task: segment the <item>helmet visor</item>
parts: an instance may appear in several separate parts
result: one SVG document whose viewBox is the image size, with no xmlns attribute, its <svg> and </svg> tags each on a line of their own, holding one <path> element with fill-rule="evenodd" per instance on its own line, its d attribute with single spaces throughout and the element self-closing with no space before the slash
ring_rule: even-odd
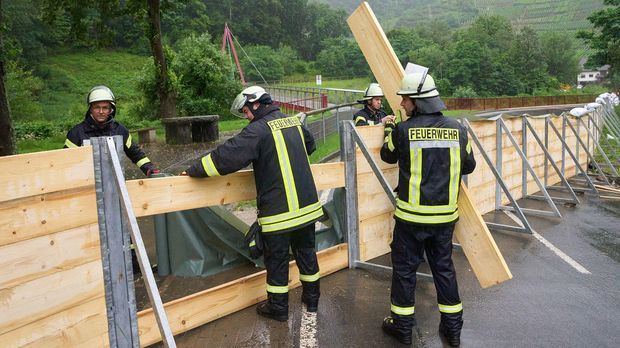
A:
<svg viewBox="0 0 620 348">
<path fill-rule="evenodd" d="M 244 115 L 242 110 L 243 106 L 247 103 L 247 96 L 241 93 L 236 96 L 231 106 L 230 113 L 237 117 L 244 118 Z"/>
</svg>

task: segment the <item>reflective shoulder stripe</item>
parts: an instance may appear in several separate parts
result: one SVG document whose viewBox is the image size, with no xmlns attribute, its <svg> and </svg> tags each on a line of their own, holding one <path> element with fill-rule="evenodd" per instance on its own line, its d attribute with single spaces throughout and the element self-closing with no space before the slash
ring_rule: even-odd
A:
<svg viewBox="0 0 620 348">
<path fill-rule="evenodd" d="M 203 157 L 201 161 L 206 174 L 210 177 L 216 176 L 220 176 L 220 174 L 217 169 L 212 159 L 211 154 L 207 154 L 209 155 Z"/>
<path fill-rule="evenodd" d="M 395 212 L 395 216 L 403 220 L 415 223 L 428 224 L 436 224 L 447 223 L 455 221 L 458 217 L 458 210 L 451 214 L 445 215 L 422 215 L 414 214 L 406 212 L 401 209 L 397 207 Z"/>
<path fill-rule="evenodd" d="M 69 148 L 75 148 L 79 147 L 79 146 L 75 144 L 68 139 L 66 139 L 64 145 L 65 145 Z"/>
<path fill-rule="evenodd" d="M 274 232 L 296 227 L 309 222 L 317 219 L 323 216 L 323 211 L 320 207 L 315 211 L 310 213 L 299 217 L 282 222 L 264 225 L 261 224 L 262 230 L 264 232 Z"/>
<path fill-rule="evenodd" d="M 137 162 L 136 164 L 139 168 L 140 167 L 145 164 L 151 162 L 149 158 L 148 157 L 144 157 L 144 158 Z"/>
<path fill-rule="evenodd" d="M 129 134 L 125 145 L 126 145 L 127 148 L 130 148 L 132 144 L 132 138 L 131 134 Z"/>
<path fill-rule="evenodd" d="M 280 294 L 288 293 L 288 286 L 275 286 L 267 284 L 266 287 L 267 292 L 273 293 Z"/>
<path fill-rule="evenodd" d="M 463 308 L 462 303 L 459 303 L 455 305 L 448 305 L 438 304 L 439 310 L 442 313 L 457 313 L 463 310 Z"/>
<path fill-rule="evenodd" d="M 318 281 L 320 277 L 320 273 L 318 272 L 312 275 L 305 275 L 300 273 L 299 276 L 300 281 L 309 282 L 314 282 Z"/>
<path fill-rule="evenodd" d="M 390 308 L 391 312 L 392 312 L 399 315 L 413 315 L 415 311 L 415 307 L 414 306 L 408 307 L 400 307 L 393 304 L 391 304 Z"/>
</svg>

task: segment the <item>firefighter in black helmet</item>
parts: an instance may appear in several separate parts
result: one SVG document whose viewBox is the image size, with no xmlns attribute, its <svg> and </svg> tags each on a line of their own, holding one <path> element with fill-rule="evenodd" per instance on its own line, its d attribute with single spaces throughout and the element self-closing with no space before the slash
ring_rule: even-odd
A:
<svg viewBox="0 0 620 348">
<path fill-rule="evenodd" d="M 258 219 L 264 243 L 264 255 L 267 272 L 267 301 L 256 306 L 259 315 L 285 322 L 288 318 L 288 293 L 289 245 L 296 260 L 302 286 L 302 301 L 310 312 L 316 312 L 320 293 L 319 284 L 319 270 L 315 248 L 315 222 L 323 216 L 308 158 L 315 149 L 314 138 L 297 117 L 288 117 L 272 104 L 271 98 L 262 87 L 252 86 L 243 90 L 234 101 L 230 111 L 237 115 L 242 115 L 250 122 L 239 134 L 228 140 L 186 170 L 186 174 L 193 177 L 205 177 L 225 175 L 253 165 L 257 194 Z"/>
<path fill-rule="evenodd" d="M 391 315 L 383 321 L 383 331 L 405 344 L 412 344 L 412 329 L 415 324 L 414 313 L 414 296 L 416 284 L 416 273 L 425 251 L 433 275 L 441 319 L 439 329 L 451 346 L 459 346 L 463 309 L 459 295 L 455 272 L 451 256 L 453 231 L 458 217 L 458 198 L 461 176 L 472 172 L 476 166 L 466 129 L 454 119 L 444 117 L 441 112 L 446 107 L 439 97 L 432 77 L 425 72 L 405 75 L 398 94 L 402 96 L 401 106 L 405 109 L 408 119 L 396 125 L 386 138 L 381 150 L 381 157 L 386 163 L 399 163 L 398 193 L 393 240 L 390 246 L 393 269 L 391 295 Z"/>
</svg>

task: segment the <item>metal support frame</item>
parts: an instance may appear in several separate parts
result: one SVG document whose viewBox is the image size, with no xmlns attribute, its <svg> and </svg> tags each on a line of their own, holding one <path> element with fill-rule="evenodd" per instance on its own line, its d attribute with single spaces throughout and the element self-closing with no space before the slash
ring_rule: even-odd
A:
<svg viewBox="0 0 620 348">
<path fill-rule="evenodd" d="M 515 212 L 522 223 L 522 226 L 516 227 L 517 226 L 496 223 L 486 222 L 487 226 L 494 229 L 500 229 L 515 232 L 532 234 L 533 230 L 526 218 L 522 210 L 510 192 L 501 175 L 501 165 L 499 166 L 500 170 L 495 166 L 486 152 L 479 139 L 473 131 L 470 123 L 467 119 L 463 119 L 463 123 L 474 142 L 480 151 L 481 154 L 494 175 L 496 179 L 496 187 L 499 186 L 507 196 Z M 497 163 L 501 164 L 501 155 L 496 156 Z M 497 204 L 498 194 L 496 190 L 496 209 L 499 210 L 499 204 Z M 501 139 L 501 129 L 498 136 L 496 133 L 496 139 Z M 500 153 L 501 149 L 498 144 L 498 148 L 497 152 Z M 499 199 L 501 203 L 501 191 L 499 195 Z"/>
<path fill-rule="evenodd" d="M 345 163 L 345 189 L 346 211 L 345 222 L 347 229 L 347 235 L 349 268 L 353 269 L 358 268 L 385 273 L 392 271 L 392 267 L 366 262 L 360 260 L 359 241 L 359 223 L 357 192 L 357 176 L 356 143 L 362 152 L 391 202 L 395 207 L 396 201 L 393 192 L 388 183 L 385 177 L 370 154 L 366 145 L 362 140 L 354 125 L 353 120 L 342 121 L 341 132 L 341 157 Z M 432 275 L 424 273 L 417 272 L 416 275 L 421 278 L 432 279 Z"/>
<path fill-rule="evenodd" d="M 549 125 L 560 141 L 562 143 L 563 151 L 565 150 L 573 160 L 579 172 L 581 172 L 585 178 L 587 184 L 594 193 L 598 193 L 598 191 L 594 184 L 588 175 L 586 170 L 584 170 L 579 162 L 578 158 L 576 158 L 574 154 L 567 145 L 565 141 L 565 137 L 559 131 L 551 121 L 547 117 L 546 124 Z M 562 167 L 562 173 L 564 173 L 564 160 L 563 158 Z M 563 118 L 563 126 L 566 122 L 566 119 Z M 555 188 L 547 186 L 547 189 Z M 572 187 L 573 190 L 576 190 L 576 188 Z"/>
<path fill-rule="evenodd" d="M 577 150 L 580 144 L 589 157 L 592 158 L 592 162 L 603 178 L 605 183 L 609 186 L 612 186 L 604 172 L 598 163 L 594 158 L 584 143 L 579 134 L 575 129 L 568 118 L 567 114 L 563 112 L 562 116 L 569 127 L 575 136 L 577 140 Z M 608 159 L 605 155 L 605 158 L 608 162 Z M 577 161 L 578 163 L 578 156 Z"/>
<path fill-rule="evenodd" d="M 615 168 L 615 167 L 611 162 L 609 158 L 598 141 L 592 143 L 594 143 L 594 144 L 601 154 L 606 162 L 607 166 L 610 167 L 616 177 L 619 176 L 618 172 Z M 586 130 L 588 134 L 588 139 L 593 136 L 591 130 L 585 124 L 582 119 L 583 118 L 578 118 L 578 125 L 581 124 Z M 593 161 L 595 161 L 596 160 L 592 157 L 588 157 Z M 618 160 L 617 155 L 616 157 L 614 153 L 614 157 L 617 161 Z M 587 145 L 586 143 L 586 149 L 587 147 L 588 143 Z"/>
<path fill-rule="evenodd" d="M 620 158 L 616 152 L 613 152 L 613 145 L 609 142 L 607 138 L 602 136 L 603 132 L 601 128 L 597 125 L 597 122 L 593 121 L 590 123 L 594 126 L 590 128 L 591 131 L 591 128 L 595 128 L 596 133 L 594 134 L 598 134 L 598 140 L 594 140 L 599 142 L 600 145 L 600 139 L 603 139 L 607 145 L 612 151 L 612 154 L 615 160 L 620 163 Z"/>
<path fill-rule="evenodd" d="M 108 321 L 111 347 L 139 347 L 139 341 L 131 259 L 129 248 L 129 239 L 127 233 L 127 226 L 135 247 L 137 257 L 146 285 L 147 292 L 154 311 L 164 346 L 175 348 L 176 344 L 171 331 L 140 232 L 126 185 L 117 150 L 122 149 L 122 136 L 93 138 L 93 153 L 95 164 L 97 200 L 104 268 L 104 278 L 106 286 L 106 301 L 108 308 Z M 123 240 L 122 245 L 117 241 Z M 108 242 L 116 240 L 113 244 Z M 122 223 L 123 218 L 127 220 Z"/>
<path fill-rule="evenodd" d="M 547 179 L 548 171 L 546 165 L 550 162 L 553 168 L 560 178 L 562 184 L 570 194 L 572 198 L 567 199 L 563 198 L 550 196 L 553 201 L 563 203 L 567 202 L 572 203 L 579 204 L 580 202 L 574 191 L 549 152 L 547 147 L 545 144 L 548 140 L 547 134 L 545 134 L 545 143 L 543 143 L 536 131 L 529 121 L 527 117 L 523 116 L 523 123 L 522 131 L 523 135 L 523 146 L 525 150 L 527 147 L 527 134 L 528 129 L 531 131 L 532 135 L 545 155 L 544 181 L 543 184 L 546 188 L 547 184 Z M 523 197 L 534 199 L 541 199 L 546 197 L 535 195 L 531 195 L 527 194 L 527 188 L 524 191 Z M 524 175 L 523 185 L 526 186 L 527 179 Z"/>
</svg>

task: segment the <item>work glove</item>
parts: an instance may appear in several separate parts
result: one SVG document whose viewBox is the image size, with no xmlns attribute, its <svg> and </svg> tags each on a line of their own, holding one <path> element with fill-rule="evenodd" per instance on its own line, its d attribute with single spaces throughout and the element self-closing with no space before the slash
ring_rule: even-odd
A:
<svg viewBox="0 0 620 348">
<path fill-rule="evenodd" d="M 151 177 L 153 175 L 159 174 L 162 172 L 158 169 L 154 168 L 150 169 L 147 169 L 146 175 L 147 177 Z"/>
</svg>

